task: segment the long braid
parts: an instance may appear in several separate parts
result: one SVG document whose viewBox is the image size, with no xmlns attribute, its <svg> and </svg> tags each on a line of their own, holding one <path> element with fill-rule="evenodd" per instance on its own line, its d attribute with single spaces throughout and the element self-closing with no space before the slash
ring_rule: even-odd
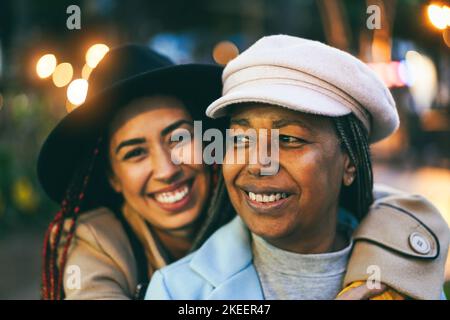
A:
<svg viewBox="0 0 450 320">
<path fill-rule="evenodd" d="M 99 138 L 93 152 L 92 156 L 87 160 L 85 166 L 81 165 L 76 171 L 68 188 L 64 199 L 61 204 L 61 208 L 56 215 L 54 219 L 49 225 L 44 238 L 43 255 L 42 292 L 42 298 L 48 300 L 53 300 L 62 299 L 64 295 L 63 280 L 64 270 L 67 260 L 67 255 L 75 230 L 76 224 L 76 220 L 80 212 L 81 206 L 85 197 L 85 192 L 89 183 L 91 174 L 97 158 L 102 138 Z M 58 262 L 58 254 L 66 221 L 68 221 L 68 231 L 65 235 L 65 242 L 62 248 L 62 254 Z"/>
<path fill-rule="evenodd" d="M 341 146 L 348 154 L 352 162 L 356 168 L 356 178 L 354 183 L 348 187 L 343 187 L 341 194 L 341 205 L 356 215 L 360 221 L 364 216 L 373 202 L 373 179 L 372 166 L 370 158 L 370 151 L 367 134 L 359 120 L 352 114 L 349 115 L 333 118 L 338 135 L 341 141 Z"/>
</svg>

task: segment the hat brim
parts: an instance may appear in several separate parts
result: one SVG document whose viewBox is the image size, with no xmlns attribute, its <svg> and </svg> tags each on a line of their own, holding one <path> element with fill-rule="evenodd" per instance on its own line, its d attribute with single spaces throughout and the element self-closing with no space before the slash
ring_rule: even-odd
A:
<svg viewBox="0 0 450 320">
<path fill-rule="evenodd" d="M 335 117 L 346 115 L 352 112 L 350 109 L 339 103 L 335 100 L 321 93 L 309 88 L 285 84 L 259 84 L 254 86 L 246 86 L 245 88 L 233 90 L 233 92 L 226 94 L 211 104 L 206 111 L 207 116 L 214 118 L 222 117 L 227 115 L 231 106 L 240 103 L 261 103 L 275 105 L 296 111 L 326 116 Z"/>
<path fill-rule="evenodd" d="M 209 119 L 204 116 L 206 107 L 213 101 L 220 97 L 222 87 L 221 76 L 223 68 L 216 65 L 194 64 L 186 64 L 166 67 L 146 72 L 125 80 L 99 93 L 64 117 L 52 131 L 42 146 L 38 159 L 37 170 L 38 178 L 43 189 L 52 200 L 60 203 L 64 197 L 67 188 L 80 162 L 92 152 L 100 136 L 104 133 L 117 111 L 136 98 L 158 94 L 167 95 L 172 95 L 183 101 L 194 120 L 203 120 L 204 127 L 210 125 L 205 123 Z M 220 127 L 220 123 L 216 122 L 215 126 Z"/>
</svg>

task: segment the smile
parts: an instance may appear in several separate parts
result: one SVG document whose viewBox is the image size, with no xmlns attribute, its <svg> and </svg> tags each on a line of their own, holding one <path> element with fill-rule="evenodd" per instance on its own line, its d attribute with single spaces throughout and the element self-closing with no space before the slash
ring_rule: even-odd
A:
<svg viewBox="0 0 450 320">
<path fill-rule="evenodd" d="M 245 187 L 241 189 L 241 190 L 245 196 L 246 201 L 248 206 L 258 213 L 265 214 L 275 215 L 282 212 L 280 211 L 291 202 L 292 196 L 295 194 L 285 191 L 287 190 L 277 190 L 277 188 L 267 187 L 268 188 L 254 187 Z"/>
<path fill-rule="evenodd" d="M 288 197 L 288 194 L 283 192 L 284 193 L 277 193 L 265 194 L 249 192 L 247 194 L 250 199 L 259 203 L 269 203 L 277 201 Z"/>
<path fill-rule="evenodd" d="M 190 185 L 187 183 L 177 189 L 173 191 L 169 192 L 164 192 L 156 193 L 155 192 L 154 197 L 157 202 L 167 204 L 175 203 L 182 200 L 188 196 L 190 189 Z"/>
<path fill-rule="evenodd" d="M 166 188 L 153 192 L 148 195 L 158 206 L 167 211 L 172 212 L 178 212 L 183 211 L 193 198 L 193 188 L 195 177 L 187 180 L 181 181 Z"/>
</svg>

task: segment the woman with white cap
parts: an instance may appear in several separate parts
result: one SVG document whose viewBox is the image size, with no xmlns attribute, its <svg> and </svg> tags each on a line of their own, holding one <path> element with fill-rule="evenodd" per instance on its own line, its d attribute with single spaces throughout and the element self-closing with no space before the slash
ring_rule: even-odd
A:
<svg viewBox="0 0 450 320">
<path fill-rule="evenodd" d="M 342 289 L 373 276 L 393 289 L 377 298 L 382 299 L 404 298 L 437 299 L 441 296 L 449 232 L 445 221 L 439 216 L 424 216 L 419 219 L 410 213 L 424 205 L 416 197 L 386 198 L 373 203 L 373 182 L 369 144 L 381 140 L 395 131 L 399 123 L 394 101 L 389 91 L 368 67 L 351 55 L 318 42 L 281 35 L 263 38 L 227 65 L 223 74 L 223 96 L 208 107 L 207 115 L 214 118 L 228 115 L 231 129 L 240 129 L 242 133 L 235 136 L 233 149 L 244 149 L 248 156 L 255 152 L 264 134 L 255 141 L 245 131 L 270 132 L 268 141 L 278 144 L 278 170 L 269 176 L 261 174 L 264 163 L 236 163 L 227 149 L 223 166 L 223 176 L 230 199 L 238 217 L 217 231 L 193 254 L 155 273 L 147 292 L 147 299 L 334 299 Z M 370 209 L 375 211 L 374 223 L 368 228 L 365 218 Z M 386 219 L 393 215 L 398 216 L 402 224 L 391 224 Z M 422 286 L 407 281 L 420 277 Z M 404 260 L 404 255 L 415 258 L 410 261 Z"/>
</svg>

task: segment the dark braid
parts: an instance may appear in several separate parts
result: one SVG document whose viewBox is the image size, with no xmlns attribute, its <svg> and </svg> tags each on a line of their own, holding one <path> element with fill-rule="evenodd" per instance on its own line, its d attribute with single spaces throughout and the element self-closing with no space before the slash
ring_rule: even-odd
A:
<svg viewBox="0 0 450 320">
<path fill-rule="evenodd" d="M 356 168 L 356 181 L 349 186 L 342 186 L 340 197 L 340 205 L 354 214 L 361 221 L 367 213 L 371 204 L 373 203 L 373 179 L 372 166 L 370 158 L 370 152 L 367 133 L 359 120 L 352 114 L 333 119 L 342 148 L 347 152 Z"/>
<path fill-rule="evenodd" d="M 67 188 L 65 197 L 61 204 L 61 208 L 56 215 L 54 219 L 49 225 L 44 238 L 43 255 L 42 292 L 42 298 L 48 300 L 58 300 L 64 298 L 63 280 L 64 270 L 67 260 L 67 255 L 75 230 L 76 224 L 76 220 L 79 215 L 85 196 L 85 192 L 88 186 L 93 168 L 97 158 L 102 139 L 99 138 L 91 156 L 75 172 L 68 188 Z M 66 220 L 68 224 L 68 231 L 64 236 L 65 241 L 62 249 L 60 258 L 58 252 L 62 243 Z"/>
</svg>

